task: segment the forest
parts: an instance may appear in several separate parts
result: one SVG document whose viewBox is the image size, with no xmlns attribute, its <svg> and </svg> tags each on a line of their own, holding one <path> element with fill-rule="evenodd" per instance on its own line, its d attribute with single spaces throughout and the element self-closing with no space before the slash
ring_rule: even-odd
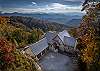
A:
<svg viewBox="0 0 100 71">
<path fill-rule="evenodd" d="M 27 45 L 33 43 L 34 43 L 40 39 L 44 32 L 40 29 L 38 29 L 26 30 L 26 29 L 21 27 L 20 25 L 14 26 L 11 24 L 10 25 L 10 21 L 9 17 L 3 16 L 4 17 L 0 17 L 0 71 L 37 71 L 35 64 L 36 62 L 33 60 L 26 58 L 26 56 L 21 53 L 19 49 L 22 48 L 23 48 Z"/>
</svg>

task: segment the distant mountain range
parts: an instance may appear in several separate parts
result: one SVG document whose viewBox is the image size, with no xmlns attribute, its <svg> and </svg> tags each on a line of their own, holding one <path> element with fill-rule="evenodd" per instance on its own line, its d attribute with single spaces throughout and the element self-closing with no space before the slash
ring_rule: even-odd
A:
<svg viewBox="0 0 100 71">
<path fill-rule="evenodd" d="M 73 19 L 67 22 L 67 24 L 71 26 L 69 27 L 74 27 L 72 26 L 76 27 L 80 26 L 81 19 Z"/>
<path fill-rule="evenodd" d="M 66 29 L 73 28 L 68 26 L 67 26 L 63 24 L 61 24 L 54 22 L 50 22 L 46 20 L 43 20 L 30 17 L 14 16 L 9 16 L 10 20 L 10 24 L 12 24 L 14 26 L 19 27 L 30 30 L 34 28 L 41 29 L 44 31 L 61 31 Z"/>
<path fill-rule="evenodd" d="M 49 13 L 50 14 L 46 13 L 40 13 L 28 14 L 24 14 L 15 12 L 13 13 L 7 13 L 1 14 L 0 12 L 0 15 L 5 16 L 25 16 L 37 18 L 43 20 L 45 20 L 58 23 L 67 25 L 68 26 L 74 27 L 79 26 L 81 19 L 83 15 L 83 13 L 71 13 L 63 14 Z"/>
</svg>

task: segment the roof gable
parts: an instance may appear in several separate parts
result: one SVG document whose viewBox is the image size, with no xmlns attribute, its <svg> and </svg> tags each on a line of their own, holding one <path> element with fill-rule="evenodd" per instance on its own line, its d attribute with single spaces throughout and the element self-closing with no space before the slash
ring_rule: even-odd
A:
<svg viewBox="0 0 100 71">
<path fill-rule="evenodd" d="M 46 33 L 45 36 L 47 40 L 48 43 L 51 43 L 53 39 L 54 38 L 58 35 L 54 32 L 49 31 L 49 32 Z"/>
<path fill-rule="evenodd" d="M 67 30 L 65 30 L 61 32 L 60 31 L 58 35 L 61 40 L 64 41 L 64 36 L 71 37 Z"/>
</svg>

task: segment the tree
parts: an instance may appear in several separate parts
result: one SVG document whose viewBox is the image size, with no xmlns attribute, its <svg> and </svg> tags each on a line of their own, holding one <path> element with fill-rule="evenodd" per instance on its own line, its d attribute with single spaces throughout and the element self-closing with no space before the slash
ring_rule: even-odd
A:
<svg viewBox="0 0 100 71">
<path fill-rule="evenodd" d="M 100 64 L 99 63 L 100 59 L 99 54 L 100 56 L 100 50 L 99 52 L 100 48 L 100 35 L 95 35 L 99 33 L 99 31 L 97 31 L 97 28 L 100 26 L 100 24 L 99 25 L 98 27 L 99 20 L 98 22 L 98 16 L 97 12 L 99 11 L 96 7 L 98 4 L 97 2 L 97 5 L 96 5 L 94 9 L 94 7 L 90 7 L 87 9 L 86 10 L 88 13 L 84 16 L 83 17 L 80 27 L 78 30 L 80 30 L 78 32 L 78 36 L 80 40 L 79 44 L 80 43 L 79 45 L 78 43 L 78 48 L 79 48 L 81 52 L 81 56 L 80 54 L 82 61 L 86 64 L 87 70 L 88 71 L 100 71 Z M 100 28 L 99 29 L 100 31 Z"/>
</svg>

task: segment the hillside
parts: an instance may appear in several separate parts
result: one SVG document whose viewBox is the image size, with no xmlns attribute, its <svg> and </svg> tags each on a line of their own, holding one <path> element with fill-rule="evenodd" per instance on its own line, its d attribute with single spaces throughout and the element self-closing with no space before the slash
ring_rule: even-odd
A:
<svg viewBox="0 0 100 71">
<path fill-rule="evenodd" d="M 10 17 L 6 16 L 1 16 L 0 19 L 0 37 L 3 37 L 1 36 L 5 37 L 10 41 L 14 43 L 15 43 L 18 48 L 23 47 L 27 45 L 35 42 L 39 40 L 44 33 L 42 29 L 33 28 L 31 29 L 27 27 L 28 26 L 21 24 L 23 23 L 18 22 L 14 23 L 16 22 L 12 22 Z"/>
<path fill-rule="evenodd" d="M 65 24 L 67 25 L 68 23 L 70 26 L 79 27 L 80 24 L 78 23 L 81 23 L 81 19 L 73 19 L 69 21 Z"/>
<path fill-rule="evenodd" d="M 44 31 L 50 30 L 55 31 L 62 31 L 62 30 L 70 28 L 71 27 L 69 27 L 65 25 L 54 22 L 50 22 L 45 20 L 42 20 L 30 17 L 14 16 L 10 16 L 10 20 L 11 24 L 14 24 L 12 25 L 16 24 L 20 24 L 24 26 L 25 26 L 30 29 L 35 28 L 39 28 L 43 30 Z"/>
<path fill-rule="evenodd" d="M 18 49 L 21 48 L 22 48 L 29 44 L 34 43 L 39 40 L 40 36 L 41 37 L 42 34 L 43 36 L 43 31 L 39 29 L 34 29 L 30 31 L 25 29 L 20 26 L 18 28 L 18 24 L 17 27 L 12 25 L 10 22 L 10 18 L 5 16 L 1 16 L 3 17 L 0 17 L 0 71 L 41 71 L 37 69 L 39 68 L 38 67 L 36 61 L 35 63 L 35 58 L 34 56 L 32 60 L 32 57 L 30 60 L 28 55 L 28 58 L 26 55 L 22 54 L 20 50 Z"/>
</svg>

